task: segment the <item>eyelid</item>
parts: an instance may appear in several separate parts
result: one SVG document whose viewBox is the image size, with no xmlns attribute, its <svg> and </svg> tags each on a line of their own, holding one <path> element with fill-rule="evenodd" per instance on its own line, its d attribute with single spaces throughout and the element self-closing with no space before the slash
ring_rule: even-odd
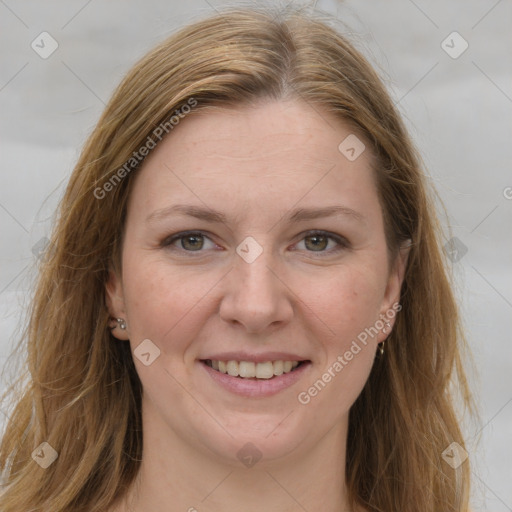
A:
<svg viewBox="0 0 512 512">
<path fill-rule="evenodd" d="M 188 231 L 182 231 L 168 236 L 163 239 L 160 244 L 160 247 L 165 248 L 169 247 L 175 242 L 179 240 L 188 236 L 202 236 L 210 241 L 215 244 L 212 239 L 208 232 L 200 230 L 190 230 Z M 181 252 L 192 253 L 198 253 L 205 252 L 201 250 L 197 251 L 187 251 L 181 248 Z"/>
<path fill-rule="evenodd" d="M 299 234 L 298 237 L 301 237 L 292 245 L 295 245 L 307 237 L 316 235 L 325 236 L 335 241 L 339 246 L 328 251 L 305 251 L 311 254 L 332 254 L 344 249 L 349 249 L 351 246 L 350 242 L 343 236 L 325 230 L 313 229 Z M 187 231 L 182 231 L 165 237 L 159 245 L 163 248 L 171 247 L 171 244 L 187 236 L 191 236 L 198 235 L 208 239 L 215 244 L 208 232 L 201 230 L 191 230 Z M 184 249 L 176 249 L 180 252 L 192 254 L 196 253 L 201 254 L 204 250 L 192 251 L 188 251 Z"/>
<path fill-rule="evenodd" d="M 334 248 L 330 250 L 326 251 L 304 251 L 311 255 L 318 254 L 322 257 L 321 255 L 328 255 L 335 254 L 343 250 L 351 249 L 351 243 L 343 236 L 338 234 L 323 230 L 317 229 L 312 229 L 297 235 L 301 237 L 296 243 L 296 244 L 308 237 L 317 235 L 324 236 L 335 241 L 338 245 Z"/>
</svg>

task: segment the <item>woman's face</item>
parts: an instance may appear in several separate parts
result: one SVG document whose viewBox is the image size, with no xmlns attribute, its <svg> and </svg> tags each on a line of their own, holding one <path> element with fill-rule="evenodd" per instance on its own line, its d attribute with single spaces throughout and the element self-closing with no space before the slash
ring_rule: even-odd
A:
<svg viewBox="0 0 512 512">
<path fill-rule="evenodd" d="M 353 136 L 353 130 L 320 109 L 297 101 L 265 101 L 256 106 L 189 115 L 150 153 L 136 179 L 129 202 L 122 258 L 122 276 L 112 275 L 107 288 L 110 313 L 127 319 L 127 334 L 143 389 L 143 419 L 162 440 L 169 438 L 229 462 L 251 450 L 269 460 L 299 454 L 313 448 L 330 432 L 337 435 L 346 428 L 349 409 L 363 388 L 373 364 L 377 343 L 386 338 L 381 327 L 393 324 L 403 271 L 403 263 L 389 273 L 383 218 L 370 165 L 371 156 Z M 224 364 L 230 374 L 242 373 L 253 378 L 223 374 Z"/>
</svg>

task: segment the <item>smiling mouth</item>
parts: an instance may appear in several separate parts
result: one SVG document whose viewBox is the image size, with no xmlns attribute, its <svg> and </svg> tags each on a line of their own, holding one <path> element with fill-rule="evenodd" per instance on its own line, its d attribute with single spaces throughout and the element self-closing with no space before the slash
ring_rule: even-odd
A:
<svg viewBox="0 0 512 512">
<path fill-rule="evenodd" d="M 222 361 L 206 359 L 200 361 L 205 365 L 221 373 L 227 374 L 233 377 L 238 377 L 242 379 L 257 380 L 263 379 L 268 380 L 278 376 L 292 372 L 308 361 L 270 361 L 257 363 L 249 361 Z"/>
</svg>

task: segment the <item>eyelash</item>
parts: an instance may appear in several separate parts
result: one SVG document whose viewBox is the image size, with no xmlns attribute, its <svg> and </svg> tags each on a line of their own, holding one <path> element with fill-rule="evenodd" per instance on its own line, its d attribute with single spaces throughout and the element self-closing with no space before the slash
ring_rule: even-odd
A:
<svg viewBox="0 0 512 512">
<path fill-rule="evenodd" d="M 298 243 L 306 238 L 316 236 L 324 236 L 334 241 L 339 245 L 335 248 L 330 250 L 318 251 L 305 251 L 309 253 L 330 254 L 337 253 L 345 249 L 345 250 L 350 248 L 350 243 L 344 237 L 328 232 L 320 230 L 312 230 L 305 233 Z M 167 248 L 193 254 L 194 253 L 201 254 L 205 250 L 191 251 L 181 248 L 171 248 L 172 244 L 177 241 L 183 239 L 188 236 L 201 236 L 206 238 L 213 242 L 205 232 L 199 231 L 187 231 L 174 234 L 167 237 L 161 242 L 160 246 L 163 248 Z"/>
</svg>

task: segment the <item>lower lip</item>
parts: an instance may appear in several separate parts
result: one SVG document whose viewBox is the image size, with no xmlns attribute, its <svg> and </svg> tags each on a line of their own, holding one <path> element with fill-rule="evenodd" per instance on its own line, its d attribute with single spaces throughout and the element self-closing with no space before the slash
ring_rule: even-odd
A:
<svg viewBox="0 0 512 512">
<path fill-rule="evenodd" d="M 214 381 L 230 392 L 242 396 L 256 398 L 272 396 L 289 387 L 299 380 L 311 365 L 310 361 L 303 363 L 294 370 L 288 373 L 268 379 L 261 379 L 257 380 L 235 377 L 220 372 L 199 361 L 200 366 L 204 368 Z"/>
</svg>

